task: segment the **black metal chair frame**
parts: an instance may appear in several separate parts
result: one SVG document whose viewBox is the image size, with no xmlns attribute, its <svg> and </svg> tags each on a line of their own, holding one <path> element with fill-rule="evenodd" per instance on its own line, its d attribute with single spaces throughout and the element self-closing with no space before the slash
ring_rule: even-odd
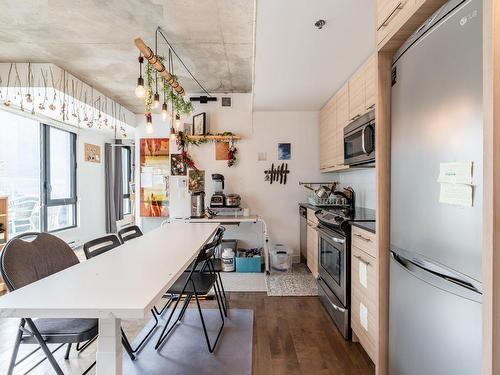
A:
<svg viewBox="0 0 500 375">
<path fill-rule="evenodd" d="M 222 303 L 222 296 L 217 282 L 217 277 L 213 267 L 212 259 L 217 242 L 213 241 L 203 247 L 192 265 L 191 270 L 174 305 L 162 331 L 155 347 L 156 350 L 160 350 L 166 341 L 169 335 L 172 331 L 182 319 L 193 296 L 195 297 L 196 302 L 202 324 L 203 329 L 208 349 L 210 353 L 213 353 L 223 330 L 225 321 Z M 193 280 L 193 275 L 196 271 L 196 266 L 204 261 L 202 269 L 206 268 L 210 274 L 215 275 L 215 281 L 213 285 L 218 306 L 221 319 L 221 325 L 217 335 L 213 344 L 210 341 L 198 296 L 198 292 L 196 288 L 196 284 Z M 170 322 L 183 295 L 186 296 L 183 305 L 175 322 L 169 327 Z M 193 293 L 186 293 L 186 289 L 189 283 L 191 283 Z"/>
<path fill-rule="evenodd" d="M 139 227 L 136 225 L 133 225 L 125 227 L 118 231 L 118 236 L 121 242 L 124 243 L 129 240 L 142 236 L 143 234 Z"/>
<path fill-rule="evenodd" d="M 139 233 L 141 235 L 120 237 L 120 231 L 118 236 L 111 234 L 90 241 L 84 244 L 84 251 L 87 258 L 88 259 L 101 254 L 105 253 L 105 252 L 118 247 L 126 241 L 143 235 L 138 227 L 132 226 L 138 229 L 135 233 Z M 121 329 L 122 343 L 125 349 L 132 360 L 135 360 L 135 355 L 142 347 L 147 340 L 154 332 L 158 326 L 159 322 L 156 312 L 156 308 L 151 310 L 155 323 L 137 346 L 133 348 L 123 329 Z M 94 251 L 90 249 L 102 243 L 106 243 L 110 241 L 110 244 L 101 247 Z"/>
<path fill-rule="evenodd" d="M 72 342 L 59 342 L 60 345 L 51 351 L 48 347 L 47 343 L 57 343 L 44 338 L 36 326 L 35 322 L 30 318 L 21 318 L 7 374 L 11 375 L 15 367 L 31 356 L 40 349 L 44 352 L 45 357 L 32 366 L 26 373 L 31 371 L 47 359 L 50 363 L 53 369 L 57 375 L 65 375 L 53 355 L 57 351 L 66 344 L 68 344 L 65 355 L 65 361 L 69 358 Z M 27 237 L 36 237 L 41 233 L 35 232 L 27 232 L 14 237 L 6 244 L 0 256 L 0 272 L 9 291 L 16 290 L 10 279 L 4 266 L 4 256 L 8 250 L 9 242 Z M 20 345 L 24 339 L 23 334 L 30 336 L 38 343 L 39 347 L 29 353 L 17 362 L 16 361 Z M 83 351 L 88 347 L 88 343 L 94 340 L 97 336 L 93 338 L 89 339 L 85 345 L 81 347 L 79 351 Z M 94 366 L 95 362 L 84 371 L 83 375 L 87 374 Z M 76 342 L 77 348 L 80 342 Z M 27 324 L 29 328 L 25 328 Z"/>
</svg>

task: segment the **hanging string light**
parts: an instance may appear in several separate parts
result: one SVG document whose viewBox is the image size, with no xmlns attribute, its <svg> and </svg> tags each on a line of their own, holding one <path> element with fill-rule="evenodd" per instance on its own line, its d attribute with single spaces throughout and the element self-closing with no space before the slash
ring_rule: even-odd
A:
<svg viewBox="0 0 500 375">
<path fill-rule="evenodd" d="M 142 76 L 142 65 L 144 61 L 142 54 L 140 54 L 138 58 L 139 66 L 139 77 L 137 81 L 137 86 L 135 90 L 135 95 L 139 98 L 144 98 L 146 95 L 146 91 L 144 87 L 144 80 Z"/>
</svg>

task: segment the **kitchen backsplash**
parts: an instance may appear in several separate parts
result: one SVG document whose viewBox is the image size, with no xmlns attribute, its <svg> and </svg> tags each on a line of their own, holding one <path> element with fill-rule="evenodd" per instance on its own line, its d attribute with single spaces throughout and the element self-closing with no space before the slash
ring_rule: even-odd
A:
<svg viewBox="0 0 500 375">
<path fill-rule="evenodd" d="M 375 168 L 368 169 L 359 169 L 343 172 L 332 173 L 332 180 L 338 181 L 342 188 L 349 186 L 353 188 L 356 194 L 356 205 L 362 207 L 374 209 L 376 208 L 376 177 Z"/>
</svg>

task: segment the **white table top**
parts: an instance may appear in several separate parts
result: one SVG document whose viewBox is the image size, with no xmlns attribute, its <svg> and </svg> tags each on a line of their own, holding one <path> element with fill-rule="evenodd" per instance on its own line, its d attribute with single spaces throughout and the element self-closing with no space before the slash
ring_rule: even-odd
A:
<svg viewBox="0 0 500 375">
<path fill-rule="evenodd" d="M 207 242 L 216 231 L 218 224 L 169 223 L 110 251 L 0 297 L 0 317 L 45 317 L 60 318 L 64 317 L 119 318 L 143 318 L 146 314 L 194 259 L 203 245 Z"/>
</svg>

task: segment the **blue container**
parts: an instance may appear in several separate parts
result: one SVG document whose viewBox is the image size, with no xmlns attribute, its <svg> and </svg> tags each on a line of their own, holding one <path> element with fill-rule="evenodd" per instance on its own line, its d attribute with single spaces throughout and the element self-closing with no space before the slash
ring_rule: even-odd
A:
<svg viewBox="0 0 500 375">
<path fill-rule="evenodd" d="M 236 272 L 249 273 L 257 273 L 261 272 L 261 256 L 256 256 L 258 257 L 236 257 Z"/>
</svg>

